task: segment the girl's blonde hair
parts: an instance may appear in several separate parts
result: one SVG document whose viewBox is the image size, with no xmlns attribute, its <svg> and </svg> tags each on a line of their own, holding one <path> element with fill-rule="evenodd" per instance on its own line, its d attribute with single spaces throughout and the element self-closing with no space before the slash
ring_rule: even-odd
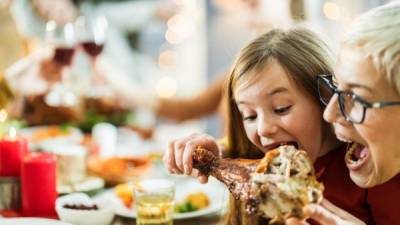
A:
<svg viewBox="0 0 400 225">
<path fill-rule="evenodd" d="M 344 36 L 341 44 L 348 46 L 361 47 L 372 59 L 375 68 L 381 73 L 385 75 L 388 81 L 400 95 L 400 14 L 400 1 L 396 1 L 391 3 L 375 8 L 365 13 L 356 19 Z"/>
<path fill-rule="evenodd" d="M 229 77 L 226 92 L 228 116 L 228 140 L 230 148 L 227 153 L 227 157 L 254 158 L 260 157 L 262 152 L 258 150 L 248 139 L 243 126 L 242 117 L 237 107 L 234 97 L 235 91 L 240 87 L 245 87 L 256 81 L 256 79 L 263 74 L 258 72 L 265 68 L 270 60 L 276 60 L 286 71 L 288 77 L 307 95 L 313 98 L 319 103 L 319 99 L 316 84 L 316 76 L 320 74 L 332 74 L 332 55 L 325 43 L 321 40 L 312 32 L 303 28 L 295 28 L 288 30 L 274 29 L 260 36 L 241 50 Z M 231 201 L 230 208 L 227 218 L 227 224 L 257 224 L 259 219 L 250 217 L 243 212 L 241 204 L 236 201 Z"/>
</svg>

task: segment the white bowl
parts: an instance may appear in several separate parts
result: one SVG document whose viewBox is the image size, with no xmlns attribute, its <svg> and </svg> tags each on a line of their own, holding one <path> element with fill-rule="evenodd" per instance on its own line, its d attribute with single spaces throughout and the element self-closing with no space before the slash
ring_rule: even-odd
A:
<svg viewBox="0 0 400 225">
<path fill-rule="evenodd" d="M 76 225 L 108 225 L 112 222 L 114 215 L 114 206 L 112 203 L 105 200 L 93 200 L 85 194 L 81 193 L 75 193 L 59 197 L 56 201 L 56 210 L 59 217 L 61 221 L 67 222 Z M 63 206 L 67 204 L 81 204 L 89 206 L 95 204 L 99 207 L 95 210 L 70 209 Z"/>
</svg>

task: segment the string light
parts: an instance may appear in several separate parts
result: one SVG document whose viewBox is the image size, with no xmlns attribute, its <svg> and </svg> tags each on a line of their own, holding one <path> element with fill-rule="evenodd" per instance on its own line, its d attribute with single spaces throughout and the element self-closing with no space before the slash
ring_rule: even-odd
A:
<svg viewBox="0 0 400 225">
<path fill-rule="evenodd" d="M 326 17 L 327 18 L 331 20 L 339 20 L 341 16 L 341 10 L 339 6 L 336 3 L 332 2 L 326 2 L 323 7 L 323 11 Z"/>
<path fill-rule="evenodd" d="M 169 29 L 166 31 L 165 38 L 166 39 L 168 43 L 177 45 L 178 44 L 182 42 L 182 40 L 180 36 L 175 32 Z"/>
<path fill-rule="evenodd" d="M 173 69 L 175 66 L 176 54 L 174 51 L 170 50 L 165 50 L 159 55 L 158 62 L 160 68 L 165 69 Z"/>
<path fill-rule="evenodd" d="M 157 95 L 161 98 L 170 98 L 176 95 L 177 84 L 176 80 L 168 76 L 165 76 L 157 81 L 156 86 L 156 91 Z"/>
<path fill-rule="evenodd" d="M 168 42 L 172 44 L 178 44 L 192 35 L 195 31 L 195 26 L 192 20 L 185 16 L 181 14 L 176 14 L 176 15 L 169 19 L 167 23 L 168 28 L 165 37 Z"/>
</svg>

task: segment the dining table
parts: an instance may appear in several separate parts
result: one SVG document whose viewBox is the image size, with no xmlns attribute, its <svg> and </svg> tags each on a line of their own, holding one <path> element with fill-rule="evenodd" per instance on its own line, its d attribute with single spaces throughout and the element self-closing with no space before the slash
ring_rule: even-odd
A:
<svg viewBox="0 0 400 225">
<path fill-rule="evenodd" d="M 169 173 L 161 159 L 162 151 L 162 146 L 166 146 L 166 139 L 168 139 L 165 134 L 172 134 L 177 135 L 172 128 L 168 127 L 163 129 L 164 131 L 161 136 L 163 140 L 159 138 L 155 138 L 151 141 L 148 140 L 135 143 L 131 143 L 135 140 L 130 134 L 118 131 L 119 137 L 117 145 L 119 146 L 117 154 L 123 155 L 126 154 L 151 154 L 151 168 L 140 178 L 147 179 L 167 179 L 176 183 L 176 196 L 185 196 L 190 193 L 200 191 L 207 194 L 211 201 L 209 210 L 188 216 L 184 216 L 174 219 L 173 224 L 178 225 L 217 225 L 224 224 L 224 221 L 228 199 L 228 191 L 224 186 L 215 179 L 211 179 L 206 186 L 201 185 L 197 180 L 184 175 L 177 175 Z M 110 225 L 133 225 L 137 223 L 134 215 L 121 213 L 121 207 L 115 209 L 115 215 Z M 109 198 L 113 200 L 117 199 L 114 192 L 114 186 L 107 186 L 91 190 L 87 193 L 94 199 Z M 25 129 L 24 135 L 29 136 L 36 128 Z M 79 191 L 74 186 L 71 192 Z M 62 194 L 65 195 L 70 193 L 68 192 Z M 70 135 L 72 139 L 75 135 Z M 73 141 L 68 139 L 69 143 Z M 73 132 L 76 130 L 71 128 Z"/>
<path fill-rule="evenodd" d="M 216 214 L 199 217 L 189 219 L 179 220 L 174 220 L 173 223 L 175 225 L 220 225 L 224 224 L 224 218 L 223 214 L 219 213 Z M 121 216 L 116 216 L 113 221 L 111 225 L 132 225 L 136 224 L 136 223 L 135 219 L 120 217 Z"/>
<path fill-rule="evenodd" d="M 183 219 L 182 218 L 174 219 L 173 224 L 176 225 L 220 225 L 224 224 L 224 219 L 225 217 L 228 198 L 227 195 L 227 190 L 225 190 L 221 193 L 225 196 L 217 199 L 226 203 L 221 208 L 211 213 L 204 214 L 200 216 L 195 216 Z M 188 181 L 187 178 L 183 178 L 186 176 L 179 177 L 181 176 L 171 176 L 164 174 L 166 173 L 165 169 L 161 163 L 155 163 L 148 177 L 165 178 L 173 180 L 178 183 L 182 183 L 181 179 L 184 181 Z M 115 216 L 111 225 L 136 225 L 136 219 L 128 215 L 128 217 L 122 216 L 117 213 Z M 210 184 L 214 184 L 209 187 L 214 187 L 215 184 L 219 182 L 214 179 L 210 179 Z M 198 181 L 195 179 L 190 181 L 192 184 Z"/>
<path fill-rule="evenodd" d="M 210 215 L 199 217 L 189 219 L 179 220 L 174 220 L 173 223 L 175 225 L 220 225 L 224 224 L 224 218 L 223 214 L 212 214 L 214 215 Z M 136 220 L 131 218 L 126 218 L 119 216 L 115 216 L 111 224 L 109 225 L 134 225 L 136 224 Z M 0 219 L 2 218 L 0 215 Z"/>
</svg>

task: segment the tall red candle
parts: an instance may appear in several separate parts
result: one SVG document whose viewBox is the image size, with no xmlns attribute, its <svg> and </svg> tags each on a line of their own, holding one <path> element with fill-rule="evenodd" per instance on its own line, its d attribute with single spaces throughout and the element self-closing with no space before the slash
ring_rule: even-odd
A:
<svg viewBox="0 0 400 225">
<path fill-rule="evenodd" d="M 55 201 L 57 197 L 56 186 L 56 158 L 54 155 L 47 153 L 31 153 L 24 158 L 22 165 L 21 177 L 22 195 L 22 212 L 24 216 L 53 217 L 56 215 L 55 208 Z"/>
<path fill-rule="evenodd" d="M 0 142 L 0 176 L 5 177 L 5 176 L 12 177 L 19 177 L 21 172 L 21 166 L 22 160 L 24 156 L 28 151 L 28 145 L 26 140 L 19 136 L 15 135 L 15 129 L 10 130 L 10 135 L 6 135 Z"/>
</svg>

